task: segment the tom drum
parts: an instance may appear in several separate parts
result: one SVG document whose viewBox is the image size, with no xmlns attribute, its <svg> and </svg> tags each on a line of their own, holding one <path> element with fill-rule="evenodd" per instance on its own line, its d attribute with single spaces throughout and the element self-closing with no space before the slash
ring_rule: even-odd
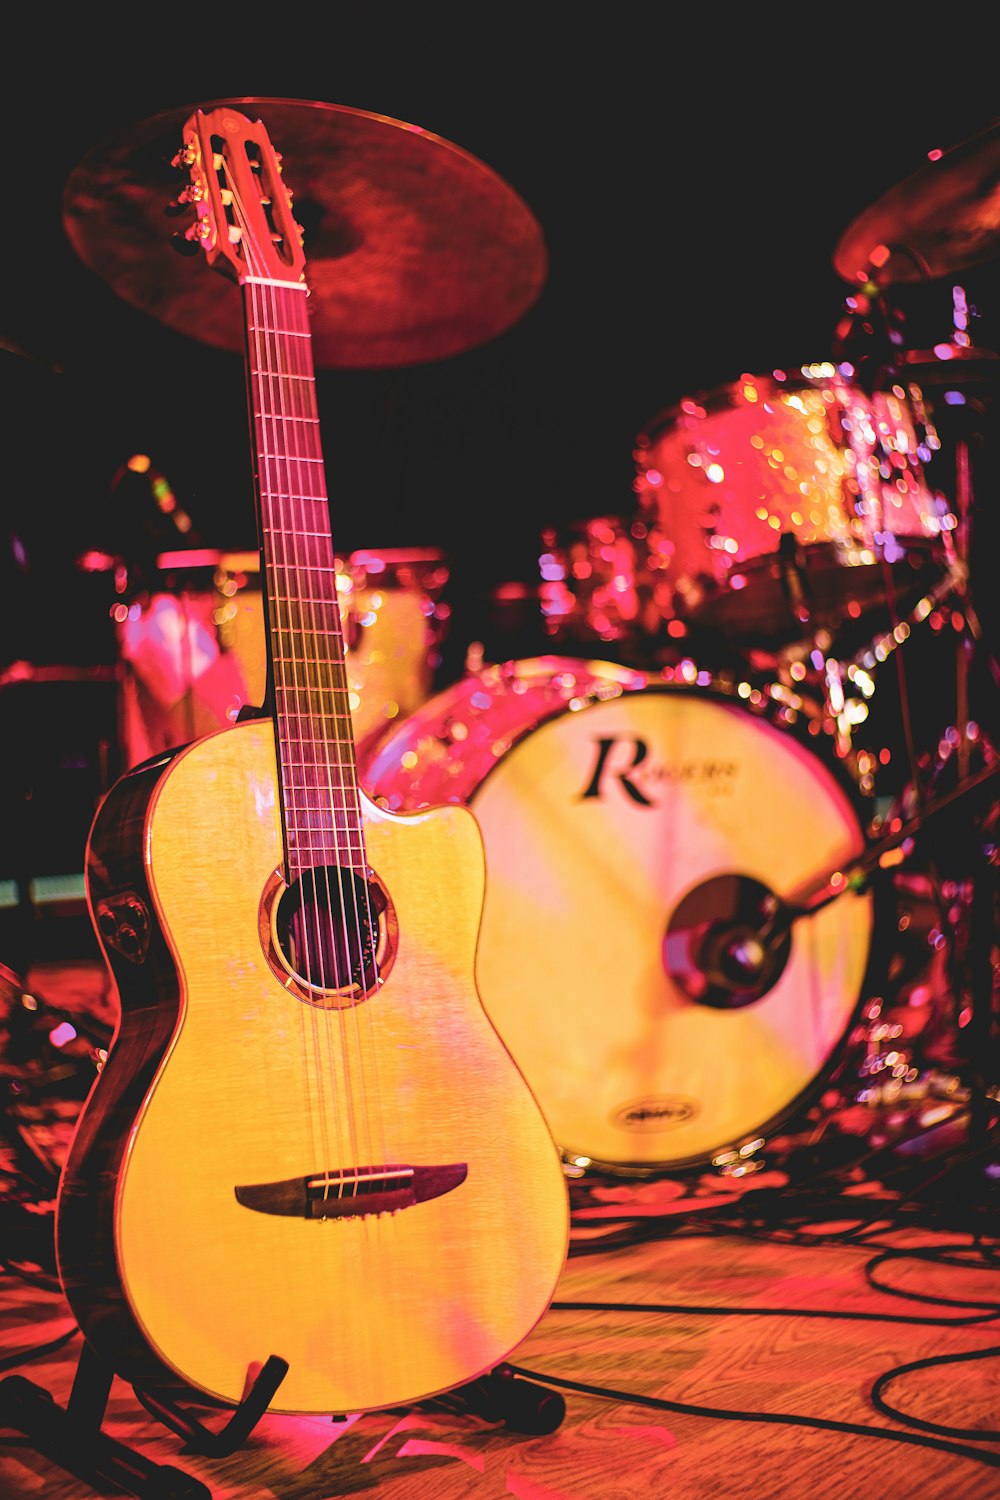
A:
<svg viewBox="0 0 1000 1500">
<path fill-rule="evenodd" d="M 639 511 L 651 528 L 651 544 L 662 579 L 669 587 L 672 613 L 751 642 L 795 638 L 814 626 L 835 629 L 873 608 L 915 603 L 924 589 L 942 578 L 949 564 L 954 521 L 945 498 L 928 483 L 928 464 L 940 443 L 916 386 L 866 394 L 829 363 L 786 373 L 751 376 L 658 414 L 637 437 L 634 454 Z"/>
</svg>

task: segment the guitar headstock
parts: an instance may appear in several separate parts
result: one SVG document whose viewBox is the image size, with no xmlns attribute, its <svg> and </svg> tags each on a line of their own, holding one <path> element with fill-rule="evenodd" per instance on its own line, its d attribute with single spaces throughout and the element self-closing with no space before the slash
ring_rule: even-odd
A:
<svg viewBox="0 0 1000 1500">
<path fill-rule="evenodd" d="M 291 283 L 303 280 L 305 264 L 301 229 L 293 217 L 291 194 L 283 182 L 280 160 L 261 121 L 254 122 L 236 110 L 224 106 L 208 112 L 196 110 L 183 127 L 183 144 L 173 163 L 189 172 L 190 183 L 178 197 L 177 203 L 194 205 L 198 218 L 182 237 L 193 246 L 204 248 L 210 264 L 241 281 L 249 276 Z"/>
</svg>

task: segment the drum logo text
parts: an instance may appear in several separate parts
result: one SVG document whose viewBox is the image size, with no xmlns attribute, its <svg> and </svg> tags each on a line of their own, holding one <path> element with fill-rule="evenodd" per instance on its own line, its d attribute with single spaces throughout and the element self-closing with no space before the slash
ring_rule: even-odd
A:
<svg viewBox="0 0 1000 1500">
<path fill-rule="evenodd" d="M 694 1101 L 683 1097 L 654 1095 L 631 1101 L 619 1107 L 611 1116 L 611 1123 L 626 1130 L 647 1133 L 659 1131 L 682 1124 L 694 1117 L 698 1108 Z"/>
<path fill-rule="evenodd" d="M 597 739 L 595 764 L 590 780 L 580 795 L 581 800 L 601 797 L 603 788 L 610 782 L 617 782 L 625 795 L 638 804 L 648 807 L 656 806 L 656 791 L 668 784 L 695 784 L 714 793 L 728 795 L 733 791 L 739 767 L 737 762 L 725 759 L 703 758 L 680 761 L 672 765 L 647 761 L 649 750 L 645 740 L 612 737 Z M 617 745 L 631 745 L 631 758 L 614 753 Z M 620 764 L 623 759 L 629 760 L 624 767 Z"/>
</svg>

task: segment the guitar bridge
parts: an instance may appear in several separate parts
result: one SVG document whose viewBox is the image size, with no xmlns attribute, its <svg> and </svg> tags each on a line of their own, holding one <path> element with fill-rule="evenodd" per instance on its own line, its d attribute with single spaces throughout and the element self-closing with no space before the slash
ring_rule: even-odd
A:
<svg viewBox="0 0 1000 1500">
<path fill-rule="evenodd" d="M 242 1205 L 254 1211 L 282 1216 L 320 1220 L 344 1217 L 364 1217 L 401 1210 L 442 1195 L 456 1188 L 467 1176 L 467 1164 L 455 1163 L 436 1166 L 379 1165 L 337 1170 L 265 1183 L 236 1186 L 234 1195 Z"/>
</svg>

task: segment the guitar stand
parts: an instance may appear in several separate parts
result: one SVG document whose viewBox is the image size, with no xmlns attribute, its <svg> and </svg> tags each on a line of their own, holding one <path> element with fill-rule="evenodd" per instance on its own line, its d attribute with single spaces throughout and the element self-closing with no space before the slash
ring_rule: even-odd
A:
<svg viewBox="0 0 1000 1500">
<path fill-rule="evenodd" d="M 96 1486 L 107 1483 L 142 1500 L 211 1500 L 211 1491 L 199 1480 L 173 1466 L 156 1464 L 101 1430 L 114 1372 L 87 1344 L 83 1345 L 67 1407 L 61 1408 L 47 1390 L 17 1374 L 0 1381 L 0 1423 L 27 1434 L 39 1452 L 70 1473 Z M 286 1362 L 272 1355 L 264 1365 L 242 1401 L 222 1428 L 215 1432 L 171 1402 L 133 1386 L 137 1400 L 159 1420 L 184 1439 L 189 1449 L 214 1457 L 226 1456 L 237 1450 L 264 1413 L 288 1368 Z"/>
<path fill-rule="evenodd" d="M 211 1500 L 211 1491 L 199 1480 L 178 1468 L 153 1462 L 103 1432 L 102 1423 L 115 1373 L 86 1342 L 82 1348 L 69 1400 L 64 1408 L 58 1405 L 48 1390 L 17 1374 L 0 1380 L 0 1425 L 18 1430 L 31 1439 L 37 1451 L 65 1470 L 97 1488 L 106 1483 L 141 1500 Z M 417 1405 L 499 1421 L 513 1431 L 536 1435 L 554 1432 L 565 1415 L 565 1398 L 548 1388 L 517 1376 L 508 1365 L 500 1365 L 486 1375 Z M 235 1453 L 264 1414 L 289 1367 L 285 1361 L 272 1355 L 257 1373 L 244 1398 L 221 1428 L 215 1431 L 168 1398 L 133 1385 L 134 1396 L 159 1421 L 183 1439 L 188 1450 L 215 1458 Z"/>
</svg>

